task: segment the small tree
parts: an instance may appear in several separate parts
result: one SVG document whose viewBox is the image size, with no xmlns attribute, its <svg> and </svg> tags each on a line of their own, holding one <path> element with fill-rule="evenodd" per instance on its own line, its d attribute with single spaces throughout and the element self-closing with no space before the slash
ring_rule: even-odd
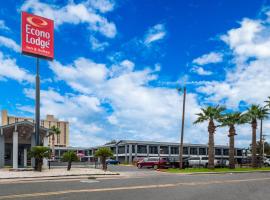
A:
<svg viewBox="0 0 270 200">
<path fill-rule="evenodd" d="M 67 171 L 70 171 L 72 165 L 72 161 L 73 162 L 79 161 L 79 159 L 75 152 L 73 151 L 68 151 L 64 153 L 63 156 L 62 161 L 67 162 L 68 162 Z"/>
<path fill-rule="evenodd" d="M 95 157 L 99 157 L 101 160 L 102 166 L 102 168 L 105 172 L 107 169 L 106 158 L 114 156 L 113 155 L 113 151 L 112 153 L 111 149 L 104 147 L 100 148 L 95 152 Z"/>
<path fill-rule="evenodd" d="M 35 170 L 40 172 L 42 171 L 43 159 L 46 158 L 50 158 L 50 153 L 51 155 L 50 149 L 49 147 L 39 146 L 36 146 L 32 147 L 29 153 L 29 157 L 34 158 L 35 158 L 36 164 Z"/>
</svg>

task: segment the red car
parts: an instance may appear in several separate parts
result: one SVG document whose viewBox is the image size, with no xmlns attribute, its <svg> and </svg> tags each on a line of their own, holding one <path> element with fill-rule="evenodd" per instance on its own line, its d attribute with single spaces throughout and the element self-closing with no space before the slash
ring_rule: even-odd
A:
<svg viewBox="0 0 270 200">
<path fill-rule="evenodd" d="M 148 158 L 144 158 L 143 160 L 141 160 L 137 163 L 137 167 L 140 168 L 144 167 L 157 169 L 160 168 L 168 168 L 170 166 L 170 162 L 165 158 L 152 157 Z"/>
</svg>

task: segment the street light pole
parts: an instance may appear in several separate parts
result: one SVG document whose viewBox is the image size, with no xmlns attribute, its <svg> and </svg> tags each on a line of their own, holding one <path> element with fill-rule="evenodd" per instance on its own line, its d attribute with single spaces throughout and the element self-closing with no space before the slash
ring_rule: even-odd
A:
<svg viewBox="0 0 270 200">
<path fill-rule="evenodd" d="M 179 168 L 182 169 L 183 169 L 183 146 L 184 130 L 185 114 L 185 109 L 186 93 L 186 86 L 184 86 L 183 101 L 182 119 L 181 133 L 180 140 L 179 156 Z"/>
<path fill-rule="evenodd" d="M 36 146 L 39 146 L 40 144 L 40 84 L 39 67 L 39 59 L 37 56 L 36 61 L 36 95 L 35 112 L 35 140 Z"/>
</svg>

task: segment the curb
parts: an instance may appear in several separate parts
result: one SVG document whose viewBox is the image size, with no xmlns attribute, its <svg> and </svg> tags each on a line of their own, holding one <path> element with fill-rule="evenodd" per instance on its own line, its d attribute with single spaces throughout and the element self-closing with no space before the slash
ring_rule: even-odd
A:
<svg viewBox="0 0 270 200">
<path fill-rule="evenodd" d="M 160 172 L 172 174 L 183 175 L 205 175 L 220 174 L 236 174 L 251 173 L 270 173 L 270 170 L 260 170 L 258 171 L 235 171 L 219 172 L 197 172 L 187 173 L 189 172 L 185 173 L 172 173 L 164 171 L 160 171 Z"/>
<path fill-rule="evenodd" d="M 85 176 L 83 177 L 87 176 L 92 178 L 96 176 L 115 176 L 120 175 L 119 173 L 115 173 L 109 174 L 103 173 L 105 174 L 86 174 L 70 175 L 60 175 L 44 176 L 39 176 L 33 177 L 29 176 L 21 177 L 12 177 L 4 178 L 0 178 L 0 182 L 1 180 L 5 180 L 22 179 L 26 178 L 29 179 L 38 179 L 45 178 L 43 179 L 50 178 L 56 178 L 63 179 L 69 177 L 80 177 Z"/>
</svg>

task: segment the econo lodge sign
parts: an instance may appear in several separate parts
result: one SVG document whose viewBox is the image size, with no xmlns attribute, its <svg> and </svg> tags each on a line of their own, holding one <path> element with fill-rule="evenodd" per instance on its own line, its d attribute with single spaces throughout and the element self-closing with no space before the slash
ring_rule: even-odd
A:
<svg viewBox="0 0 270 200">
<path fill-rule="evenodd" d="M 22 53 L 35 56 L 38 57 L 43 57 L 52 60 L 54 56 L 54 24 L 53 20 L 48 19 L 38 16 L 34 15 L 24 12 L 22 12 L 22 25 L 21 23 L 22 29 L 21 36 L 22 42 L 21 40 Z"/>
</svg>

